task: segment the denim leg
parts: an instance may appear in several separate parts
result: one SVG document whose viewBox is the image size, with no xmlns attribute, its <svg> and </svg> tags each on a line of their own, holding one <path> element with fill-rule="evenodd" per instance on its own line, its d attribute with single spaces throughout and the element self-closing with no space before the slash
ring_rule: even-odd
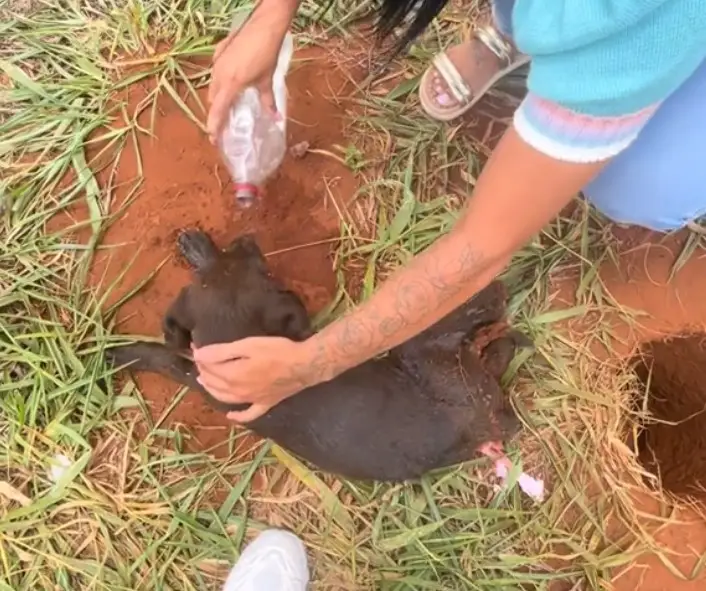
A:
<svg viewBox="0 0 706 591">
<path fill-rule="evenodd" d="M 515 2 L 515 0 L 491 0 L 491 5 L 493 22 L 498 31 L 508 38 L 512 38 L 512 14 Z"/>
<path fill-rule="evenodd" d="M 633 144 L 611 161 L 601 173 L 584 189 L 584 195 L 605 215 L 619 223 L 634 224 L 660 231 L 668 231 L 677 229 L 706 213 L 706 59 L 691 77 L 660 106 Z"/>
</svg>

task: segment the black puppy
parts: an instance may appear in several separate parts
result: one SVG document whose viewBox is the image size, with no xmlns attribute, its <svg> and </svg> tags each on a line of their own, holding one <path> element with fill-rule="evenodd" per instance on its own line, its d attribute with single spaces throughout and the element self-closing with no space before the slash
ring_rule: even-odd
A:
<svg viewBox="0 0 706 591">
<path fill-rule="evenodd" d="M 507 407 L 498 381 L 525 336 L 512 332 L 488 343 L 480 355 L 468 344 L 474 333 L 503 319 L 506 303 L 505 289 L 497 281 L 435 325 L 380 358 L 363 363 L 328 382 L 303 390 L 247 425 L 253 431 L 272 440 L 321 469 L 350 478 L 396 481 L 418 478 L 426 472 L 472 459 L 484 444 L 501 441 L 513 435 L 520 425 L 515 415 Z M 226 250 L 220 251 L 203 231 L 188 231 L 178 238 L 180 250 L 195 271 L 194 282 L 182 290 L 163 320 L 166 345 L 142 342 L 111 350 L 114 365 L 131 365 L 130 370 L 156 372 L 203 393 L 215 407 L 224 410 L 242 410 L 249 405 L 227 405 L 215 399 L 196 382 L 197 371 L 189 355 L 191 342 L 198 346 L 235 341 L 249 336 L 274 335 L 301 341 L 312 334 L 309 317 L 300 299 L 270 276 L 264 256 L 250 236 L 237 238 Z"/>
</svg>

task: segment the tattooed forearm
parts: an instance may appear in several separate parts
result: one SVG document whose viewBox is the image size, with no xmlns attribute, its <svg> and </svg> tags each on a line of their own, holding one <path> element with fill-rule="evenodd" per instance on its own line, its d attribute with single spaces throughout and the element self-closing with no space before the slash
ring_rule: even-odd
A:
<svg viewBox="0 0 706 591">
<path fill-rule="evenodd" d="M 473 195 L 456 227 L 444 237 L 385 282 L 368 301 L 340 320 L 333 323 L 304 343 L 310 349 L 307 358 L 317 360 L 310 366 L 310 379 L 321 381 L 331 377 L 419 334 L 485 287 L 508 262 L 515 251 L 560 211 L 577 191 L 595 176 L 604 163 L 581 165 L 555 160 L 534 149 L 510 127 L 496 147 L 478 179 Z"/>
<path fill-rule="evenodd" d="M 368 301 L 341 319 L 333 323 L 310 340 L 314 351 L 311 364 L 302 370 L 302 375 L 315 375 L 316 381 L 329 379 L 337 374 L 401 343 L 425 329 L 465 301 L 492 279 L 487 273 L 487 261 L 462 231 L 452 232 L 413 260 L 411 264 L 388 279 Z"/>
</svg>

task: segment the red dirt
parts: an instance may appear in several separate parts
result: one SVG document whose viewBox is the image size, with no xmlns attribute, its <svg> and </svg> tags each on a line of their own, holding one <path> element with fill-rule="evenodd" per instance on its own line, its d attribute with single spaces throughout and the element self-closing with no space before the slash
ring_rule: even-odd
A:
<svg viewBox="0 0 706 591">
<path fill-rule="evenodd" d="M 619 305 L 642 314 L 636 317 L 634 328 L 622 323 L 613 326 L 614 342 L 618 351 L 631 357 L 641 343 L 657 342 L 675 335 L 704 333 L 706 328 L 706 257 L 697 255 L 692 257 L 683 268 L 670 278 L 671 268 L 685 240 L 685 233 L 665 238 L 645 230 L 615 230 L 624 247 L 618 265 L 606 264 L 600 269 L 605 288 Z M 669 352 L 665 345 L 643 345 L 643 352 L 652 353 L 656 361 L 652 377 L 652 394 L 670 394 L 666 404 L 653 406 L 653 413 L 674 413 L 671 418 L 685 418 L 684 413 L 694 409 L 699 403 L 687 395 L 698 396 L 694 389 L 699 387 L 699 378 L 703 373 L 695 364 L 703 368 L 703 351 L 693 343 L 680 342 L 677 349 Z M 656 541 L 685 578 L 690 576 L 701 555 L 706 552 L 706 520 L 690 510 L 680 509 L 671 517 L 679 522 L 661 526 L 655 536 Z M 695 591 L 706 586 L 706 572 L 691 582 L 673 575 L 656 554 L 646 554 L 622 573 L 618 573 L 613 583 L 613 591 Z M 665 484 L 679 485 L 680 479 L 690 470 L 703 470 L 699 476 L 706 477 L 706 466 L 703 461 L 703 434 L 691 439 L 691 468 L 684 466 L 684 453 L 678 456 L 681 461 L 665 472 L 664 461 L 669 465 L 669 454 L 680 450 L 668 447 L 675 442 L 674 431 L 665 439 L 665 433 L 670 430 L 685 430 L 683 426 L 660 428 L 663 447 L 662 471 L 667 477 Z M 660 509 L 654 500 L 634 499 L 645 515 L 658 515 Z M 679 374 L 666 370 L 665 363 L 678 361 L 688 370 Z M 580 333 L 582 328 L 580 319 L 576 324 Z M 677 437 L 678 446 L 684 445 L 684 441 Z M 703 425 L 706 420 L 699 417 L 699 424 Z M 700 398 L 702 406 L 706 400 L 705 396 Z"/>
<path fill-rule="evenodd" d="M 202 132 L 166 93 L 162 93 L 154 113 L 154 138 L 142 134 L 138 141 L 144 181 L 135 199 L 111 226 L 102 240 L 103 245 L 124 245 L 97 255 L 90 277 L 93 284 L 109 285 L 137 257 L 111 296 L 111 301 L 132 288 L 167 260 L 150 284 L 121 308 L 118 315 L 120 333 L 160 336 L 162 315 L 178 292 L 189 280 L 189 271 L 175 255 L 175 237 L 184 228 L 197 226 L 210 231 L 220 245 L 244 232 L 254 232 L 263 251 L 268 254 L 273 273 L 304 297 L 310 311 L 317 312 L 327 305 L 335 291 L 336 283 L 330 251 L 340 233 L 337 207 L 343 209 L 357 188 L 353 174 L 335 158 L 317 153 L 288 155 L 276 176 L 268 184 L 260 206 L 243 212 L 235 207 L 230 180 L 217 151 Z M 331 99 L 349 96 L 354 88 L 347 75 L 334 67 L 315 48 L 298 52 L 289 77 L 289 146 L 308 141 L 309 149 L 336 152 L 336 145 L 347 146 L 344 134 L 345 106 Z M 230 425 L 223 415 L 209 408 L 198 395 L 190 392 L 171 414 L 168 423 L 185 425 L 196 436 L 198 447 L 208 448 L 227 441 Z M 122 151 L 113 184 L 112 211 L 116 211 L 128 199 L 133 182 L 138 176 L 138 156 L 130 140 Z M 156 417 L 161 415 L 177 391 L 175 384 L 156 376 L 139 376 L 138 382 Z M 130 116 L 153 86 L 145 84 L 131 87 L 126 103 Z M 151 108 L 139 115 L 138 123 L 149 129 Z M 107 171 L 98 175 L 103 187 L 110 181 Z M 203 113 L 193 100 L 186 101 L 195 113 Z M 80 210 L 73 215 L 78 218 L 84 217 Z M 204 91 L 200 98 L 206 104 Z"/>
<path fill-rule="evenodd" d="M 660 475 L 663 487 L 671 494 L 682 497 L 691 496 L 706 501 L 706 382 L 703 378 L 706 365 L 706 335 L 701 334 L 685 335 L 649 343 L 643 346 L 636 367 L 637 373 L 648 394 L 648 407 L 653 415 L 661 421 L 649 424 L 641 435 L 639 443 L 640 461 L 651 472 Z"/>
</svg>

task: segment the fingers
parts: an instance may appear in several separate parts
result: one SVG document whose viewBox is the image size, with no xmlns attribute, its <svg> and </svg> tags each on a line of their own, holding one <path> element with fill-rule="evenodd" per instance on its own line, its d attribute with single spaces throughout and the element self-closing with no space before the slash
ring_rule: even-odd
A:
<svg viewBox="0 0 706 591">
<path fill-rule="evenodd" d="M 234 401 L 238 402 L 241 400 L 235 399 L 233 386 L 227 380 L 220 376 L 203 370 L 199 367 L 199 376 L 196 378 L 199 384 L 205 388 L 210 393 L 220 400 L 226 402 L 230 402 Z"/>
<path fill-rule="evenodd" d="M 272 80 L 269 79 L 257 87 L 259 92 L 261 105 L 264 111 L 275 117 L 279 116 L 277 109 L 272 86 Z"/>
<path fill-rule="evenodd" d="M 263 352 L 270 351 L 272 346 L 276 345 L 278 341 L 291 344 L 290 340 L 283 337 L 259 336 L 247 337 L 240 340 L 229 343 L 214 344 L 196 348 L 192 345 L 192 352 L 194 361 L 198 364 L 216 364 L 229 361 L 242 360 L 252 358 Z"/>
<path fill-rule="evenodd" d="M 214 81 L 211 83 L 214 87 L 213 92 L 209 98 L 211 104 L 208 115 L 206 127 L 211 142 L 215 144 L 226 122 L 231 107 L 235 99 L 240 93 L 242 89 L 240 85 L 232 79 L 224 84 L 219 84 Z"/>
<path fill-rule="evenodd" d="M 197 379 L 213 398 L 223 403 L 230 404 L 239 403 L 242 402 L 238 400 L 234 400 L 229 390 L 223 390 L 216 388 L 210 387 L 206 388 L 202 382 Z"/>
<path fill-rule="evenodd" d="M 246 354 L 250 339 L 243 339 L 243 340 L 227 343 L 213 344 L 197 348 L 192 346 L 193 359 L 198 364 L 207 364 L 220 363 L 246 357 Z"/>
<path fill-rule="evenodd" d="M 267 405 L 257 403 L 251 405 L 247 410 L 227 413 L 227 418 L 232 421 L 242 424 L 248 423 L 258 418 L 270 410 L 271 407 Z"/>
<path fill-rule="evenodd" d="M 214 73 L 212 70 L 212 77 L 208 87 L 208 93 L 207 98 L 209 105 L 213 102 L 214 98 L 218 93 L 219 87 L 220 85 L 217 77 L 214 77 Z"/>
<path fill-rule="evenodd" d="M 246 410 L 229 414 L 229 418 L 237 422 L 246 423 L 256 419 L 289 394 L 286 390 L 283 397 L 277 387 L 277 366 L 289 357 L 288 352 L 294 344 L 290 340 L 279 337 L 251 337 L 232 343 L 218 344 L 197 348 L 192 347 L 193 355 L 199 374 L 197 378 L 200 385 L 217 400 L 228 403 L 251 403 L 251 407 Z"/>
<path fill-rule="evenodd" d="M 219 42 L 215 47 L 212 59 L 212 62 L 215 63 L 219 58 L 230 42 L 230 38 L 226 36 L 226 38 Z"/>
<path fill-rule="evenodd" d="M 201 386 L 218 399 L 224 402 L 247 402 L 238 398 L 238 383 L 233 381 L 233 375 L 238 373 L 234 368 L 234 364 L 238 364 L 248 358 L 253 346 L 258 344 L 250 342 L 256 339 L 245 339 L 231 343 L 214 344 L 199 348 L 192 347 L 193 357 L 199 373 L 197 380 Z"/>
</svg>

